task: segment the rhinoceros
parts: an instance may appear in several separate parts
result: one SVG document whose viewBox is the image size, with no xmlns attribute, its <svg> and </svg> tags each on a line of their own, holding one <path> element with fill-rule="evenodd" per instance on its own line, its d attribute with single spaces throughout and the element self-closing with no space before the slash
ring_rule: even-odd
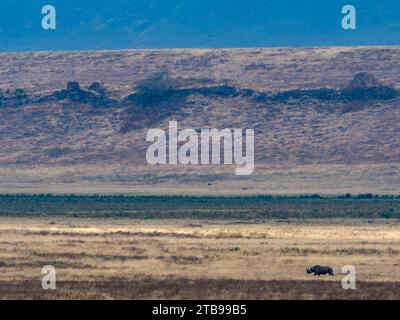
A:
<svg viewBox="0 0 400 320">
<path fill-rule="evenodd" d="M 316 265 L 310 268 L 306 269 L 307 274 L 314 273 L 314 276 L 318 275 L 318 276 L 326 274 L 328 274 L 332 276 L 335 274 L 333 274 L 333 270 L 331 267 L 327 266 L 324 266 Z"/>
</svg>

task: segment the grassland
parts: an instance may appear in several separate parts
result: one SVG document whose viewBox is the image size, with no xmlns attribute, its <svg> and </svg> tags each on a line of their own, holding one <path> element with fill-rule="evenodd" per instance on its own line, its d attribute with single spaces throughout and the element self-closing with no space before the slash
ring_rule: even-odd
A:
<svg viewBox="0 0 400 320">
<path fill-rule="evenodd" d="M 389 98 L 352 95 L 352 99 L 324 99 L 311 91 L 346 93 L 358 73 L 366 73 L 382 88 L 400 89 L 400 47 L 341 47 L 337 48 L 200 49 L 11 53 L 1 54 L 0 79 L 0 225 L 0 298 L 57 298 L 62 299 L 167 298 L 317 299 L 376 298 L 399 299 L 400 277 L 398 270 L 400 263 L 400 184 L 399 95 Z M 255 128 L 255 172 L 250 176 L 235 176 L 233 166 L 151 166 L 146 163 L 146 131 L 151 128 L 165 128 L 170 120 L 179 120 L 179 128 Z M 168 74 L 176 100 L 161 94 L 154 104 L 140 98 L 147 97 L 139 89 L 159 72 Z M 357 291 L 344 291 L 341 287 L 340 269 L 346 264 L 355 265 L 357 272 Z M 41 268 L 48 264 L 56 266 L 58 278 L 56 291 L 44 291 L 41 287 Z M 330 265 L 335 269 L 335 277 L 313 277 L 305 273 L 305 268 L 315 264 Z M 215 88 L 236 92 L 212 93 Z M 288 99 L 262 99 L 280 95 Z M 28 193 L 50 193 L 59 195 L 32 195 Z M 302 94 L 297 96 L 289 90 L 300 90 Z M 365 195 L 351 197 L 348 192 Z M 109 196 L 84 195 L 95 193 Z"/>
<path fill-rule="evenodd" d="M 336 197 L 305 196 L 293 197 L 164 197 L 100 196 L 2 195 L 0 225 L 0 297 L 4 299 L 91 299 L 216 299 L 399 299 L 400 277 L 398 270 L 400 263 L 400 224 L 397 218 L 400 200 L 397 196 L 378 197 L 371 195 Z M 357 290 L 346 291 L 341 288 L 341 267 L 351 264 L 357 268 Z M 41 288 L 41 267 L 52 264 L 57 269 L 57 290 L 46 291 Z M 334 268 L 335 277 L 316 277 L 306 274 L 305 268 L 316 264 L 329 265 Z M 383 217 L 383 213 L 389 213 L 391 217 Z"/>
<path fill-rule="evenodd" d="M 223 197 L 209 196 L 132 196 L 116 195 L 112 196 L 102 195 L 18 195 L 0 195 L 0 216 L 21 217 L 43 217 L 50 216 L 92 218 L 122 218 L 145 219 L 236 219 L 240 220 L 285 219 L 352 218 L 366 218 L 370 219 L 383 218 L 389 218 L 396 219 L 400 218 L 400 196 L 391 195 L 383 196 L 370 194 L 334 196 L 330 197 L 317 195 L 291 196 L 273 196 L 269 195 L 255 196 L 227 196 Z"/>
<path fill-rule="evenodd" d="M 54 299 L 89 299 L 136 299 L 140 298 L 175 299 L 219 298 L 224 299 L 339 299 L 354 298 L 373 299 L 378 298 L 399 299 L 400 277 L 397 271 L 400 264 L 400 233 L 399 222 L 392 220 L 322 220 L 247 222 L 232 220 L 168 220 L 98 219 L 74 218 L 13 218 L 1 217 L 0 222 L 0 252 L 1 256 L 0 293 L 3 299 L 23 298 Z M 351 292 L 341 289 L 341 269 L 346 263 L 357 267 L 357 289 Z M 49 264 L 56 267 L 58 280 L 56 291 L 41 290 L 41 268 Z M 334 277 L 320 278 L 305 274 L 305 268 L 315 264 L 330 264 L 336 273 Z"/>
</svg>

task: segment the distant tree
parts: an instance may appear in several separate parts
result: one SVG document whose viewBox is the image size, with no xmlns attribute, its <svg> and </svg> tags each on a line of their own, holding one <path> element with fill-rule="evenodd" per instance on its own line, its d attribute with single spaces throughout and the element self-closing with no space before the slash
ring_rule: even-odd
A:
<svg viewBox="0 0 400 320">
<path fill-rule="evenodd" d="M 98 82 L 93 82 L 89 87 L 89 89 L 98 93 L 104 96 L 105 94 L 106 96 L 106 89 L 103 85 Z"/>
<path fill-rule="evenodd" d="M 378 87 L 382 84 L 371 74 L 365 72 L 361 72 L 356 74 L 355 74 L 354 78 L 351 80 L 346 89 L 364 88 Z"/>
<path fill-rule="evenodd" d="M 80 84 L 78 82 L 74 81 L 69 81 L 67 84 L 67 90 L 70 91 L 78 91 L 82 88 L 80 88 Z"/>
<path fill-rule="evenodd" d="M 387 100 L 395 98 L 398 94 L 397 90 L 390 86 L 384 85 L 379 82 L 374 76 L 368 73 L 363 72 L 361 73 L 357 73 L 347 86 L 341 92 L 341 98 L 347 101 L 356 101 L 379 100 Z M 350 108 L 350 112 L 355 108 Z"/>
<path fill-rule="evenodd" d="M 20 97 L 26 96 L 26 93 L 24 89 L 20 88 L 16 88 L 14 91 L 15 96 Z"/>
<path fill-rule="evenodd" d="M 141 93 L 150 92 L 165 92 L 170 91 L 178 87 L 178 82 L 170 76 L 169 72 L 163 71 L 164 72 L 159 72 L 152 75 L 140 83 L 135 87 L 136 91 Z"/>
</svg>

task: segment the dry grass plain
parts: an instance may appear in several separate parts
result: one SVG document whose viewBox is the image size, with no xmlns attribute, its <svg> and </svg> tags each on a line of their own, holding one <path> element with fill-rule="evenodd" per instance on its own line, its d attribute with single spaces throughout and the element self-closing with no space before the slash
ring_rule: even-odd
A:
<svg viewBox="0 0 400 320">
<path fill-rule="evenodd" d="M 228 220 L 223 221 L 103 219 L 67 218 L 13 218 L 1 217 L 0 222 L 0 297 L 4 299 L 144 299 L 154 298 L 161 299 L 335 299 L 399 299 L 400 279 L 400 223 L 396 220 L 272 220 L 257 223 Z M 341 267 L 348 264 L 353 265 L 357 268 L 357 290 L 346 291 L 341 288 Z M 51 264 L 57 269 L 57 290 L 44 291 L 41 287 L 41 267 Z M 331 265 L 336 273 L 334 277 L 314 277 L 305 273 L 305 268 L 315 264 Z"/>
<path fill-rule="evenodd" d="M 121 194 L 144 195 L 243 195 L 266 194 L 320 194 L 333 195 L 349 193 L 356 194 L 369 193 L 372 189 L 374 194 L 398 194 L 400 183 L 400 163 L 396 162 L 391 163 L 346 165 L 340 164 L 322 164 L 287 166 L 268 166 L 256 164 L 255 170 L 251 176 L 234 176 L 234 166 L 226 165 L 203 166 L 179 165 L 152 166 L 148 165 L 134 165 L 127 163 L 122 167 L 119 161 L 101 166 L 96 166 L 89 164 L 58 167 L 46 166 L 42 168 L 31 167 L 27 168 L 20 167 L 12 169 L 0 166 L 0 194 L 25 192 L 29 194 L 44 193 L 69 194 Z"/>
</svg>

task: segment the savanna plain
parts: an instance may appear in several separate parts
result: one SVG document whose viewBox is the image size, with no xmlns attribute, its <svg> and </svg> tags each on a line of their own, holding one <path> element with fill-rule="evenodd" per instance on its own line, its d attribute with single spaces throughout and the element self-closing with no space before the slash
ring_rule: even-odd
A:
<svg viewBox="0 0 400 320">
<path fill-rule="evenodd" d="M 343 199 L 311 198 L 300 199 L 284 198 L 210 198 L 206 200 L 201 197 L 98 197 L 2 196 L 2 214 L 0 220 L 0 294 L 3 299 L 245 299 L 399 299 L 400 277 L 398 271 L 400 263 L 400 225 L 396 216 L 399 199 Z M 44 265 L 53 265 L 57 272 L 57 290 L 43 290 L 41 284 L 42 275 L 41 270 Z M 344 265 L 356 266 L 357 290 L 343 290 L 341 283 L 344 274 L 339 273 Z M 329 265 L 334 269 L 335 276 L 314 276 L 306 273 L 306 268 L 316 264 Z M 317 215 L 337 208 L 344 215 L 330 218 L 304 218 L 301 209 L 313 206 L 312 214 Z M 368 207 L 375 212 L 392 212 L 392 217 L 357 218 L 357 210 L 362 211 Z M 164 215 L 154 219 L 150 210 L 158 211 L 160 206 L 164 207 Z M 88 209 L 104 213 L 95 218 Z M 230 207 L 222 204 L 226 201 L 232 203 Z M 8 210 L 13 210 L 14 214 L 9 216 Z M 145 204 L 149 210 L 142 210 Z"/>
<path fill-rule="evenodd" d="M 0 299 L 363 299 L 400 299 L 400 231 L 400 138 L 400 46 L 378 46 L 369 47 L 268 48 L 135 50 L 75 52 L 20 52 L 0 54 L 0 271 Z M 151 166 L 146 162 L 146 133 L 153 128 L 166 129 L 170 121 L 179 121 L 179 129 L 236 128 L 255 129 L 255 170 L 251 176 L 236 176 L 232 166 L 177 166 L 173 165 Z M 42 268 L 47 265 L 57 268 L 56 290 L 42 290 Z M 343 290 L 341 268 L 352 264 L 356 269 L 356 290 Z M 332 266 L 335 276 L 318 276 L 306 274 L 306 268 L 318 264 Z"/>
</svg>

